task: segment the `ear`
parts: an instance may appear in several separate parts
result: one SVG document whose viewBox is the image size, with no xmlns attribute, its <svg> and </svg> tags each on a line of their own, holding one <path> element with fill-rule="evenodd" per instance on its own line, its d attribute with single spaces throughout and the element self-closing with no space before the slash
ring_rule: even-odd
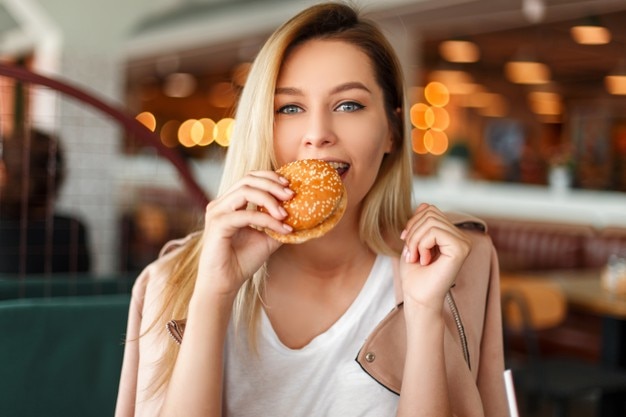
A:
<svg viewBox="0 0 626 417">
<path fill-rule="evenodd" d="M 387 141 L 385 149 L 385 154 L 387 154 L 391 153 L 394 149 L 395 145 L 396 145 L 394 140 L 393 137 L 391 126 L 389 126 L 387 139 L 385 140 Z M 398 107 L 395 111 L 397 117 L 402 117 L 402 109 Z"/>
</svg>

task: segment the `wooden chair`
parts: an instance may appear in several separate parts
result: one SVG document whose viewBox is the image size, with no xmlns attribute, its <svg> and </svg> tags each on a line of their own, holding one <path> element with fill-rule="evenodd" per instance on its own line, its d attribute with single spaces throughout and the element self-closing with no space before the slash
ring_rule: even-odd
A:
<svg viewBox="0 0 626 417">
<path fill-rule="evenodd" d="M 520 393 L 526 407 L 530 413 L 536 412 L 542 402 L 551 403 L 554 417 L 567 417 L 570 405 L 576 399 L 598 392 L 604 399 L 596 405 L 600 416 L 626 415 L 626 402 L 623 398 L 626 393 L 626 372 L 564 356 L 547 356 L 543 354 L 537 341 L 538 332 L 555 327 L 562 323 L 567 313 L 567 300 L 557 285 L 537 280 L 527 279 L 508 279 L 502 281 L 501 287 L 505 345 L 505 355 L 507 367 L 511 369 L 516 387 Z M 515 354 L 512 345 L 514 337 L 521 341 L 523 346 L 523 355 Z"/>
</svg>

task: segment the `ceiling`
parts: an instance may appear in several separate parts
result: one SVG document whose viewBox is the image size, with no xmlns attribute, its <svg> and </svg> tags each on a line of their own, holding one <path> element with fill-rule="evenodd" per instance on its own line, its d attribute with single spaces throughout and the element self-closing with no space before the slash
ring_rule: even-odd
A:
<svg viewBox="0 0 626 417">
<path fill-rule="evenodd" d="M 463 37 L 476 43 L 481 51 L 480 61 L 474 64 L 463 64 L 454 67 L 468 71 L 484 83 L 492 85 L 503 82 L 504 64 L 521 51 L 531 51 L 535 58 L 549 66 L 554 80 L 552 87 L 561 93 L 567 99 L 576 99 L 597 95 L 603 88 L 603 80 L 604 76 L 618 69 L 621 65 L 626 64 L 626 11 L 602 14 L 599 18 L 600 23 L 611 31 L 612 39 L 610 43 L 605 45 L 578 45 L 570 35 L 570 27 L 585 20 L 580 18 L 487 32 L 472 33 Z M 441 41 L 448 39 L 451 36 L 433 32 L 425 37 L 422 59 L 425 66 L 430 69 L 452 67 L 441 59 L 438 48 Z"/>
<path fill-rule="evenodd" d="M 470 73 L 489 90 L 514 98 L 526 92 L 527 88 L 507 82 L 503 76 L 503 65 L 522 48 L 530 48 L 535 56 L 551 68 L 553 81 L 552 88 L 560 92 L 565 100 L 575 100 L 608 95 L 603 87 L 603 77 L 617 68 L 621 60 L 626 60 L 626 0 L 523 0 L 541 3 L 545 9 L 535 16 L 524 11 L 522 0 L 427 0 L 423 1 L 397 1 L 394 7 L 376 9 L 371 15 L 378 20 L 401 24 L 418 39 L 416 52 L 427 74 L 428 70 L 451 66 L 440 58 L 437 45 L 443 40 L 455 37 L 462 37 L 475 42 L 481 50 L 481 60 L 474 64 L 456 65 Z M 229 37 L 214 43 L 198 44 L 197 39 L 190 43 L 193 47 L 179 48 L 174 52 L 165 51 L 160 54 L 139 54 L 128 58 L 128 84 L 133 87 L 149 79 L 153 87 L 162 79 L 163 63 L 174 56 L 177 70 L 196 74 L 207 84 L 227 78 L 237 63 L 252 59 L 269 31 L 262 31 L 254 35 L 238 36 L 234 30 Z M 612 41 L 608 45 L 586 46 L 576 44 L 569 34 L 569 27 L 592 15 L 598 15 L 601 23 L 612 31 Z M 153 32 L 166 31 L 174 25 L 165 15 L 139 26 L 144 42 L 146 28 Z M 189 110 L 201 107 L 202 99 L 189 100 Z M 188 13 L 181 11 L 171 17 L 177 22 Z M 178 112 L 185 112 L 185 107 L 180 101 L 174 106 Z M 172 107 L 172 103 L 166 100 L 160 102 L 164 108 Z M 229 15 L 223 9 L 223 20 Z M 619 100 L 626 106 L 626 99 Z"/>
</svg>

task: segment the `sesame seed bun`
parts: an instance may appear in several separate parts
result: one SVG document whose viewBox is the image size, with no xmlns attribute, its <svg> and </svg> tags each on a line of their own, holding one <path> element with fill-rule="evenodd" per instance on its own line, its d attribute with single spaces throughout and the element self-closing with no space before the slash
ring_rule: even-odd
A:
<svg viewBox="0 0 626 417">
<path fill-rule="evenodd" d="M 325 161 L 308 159 L 309 160 L 298 160 L 285 165 L 276 171 L 289 181 L 289 187 L 295 194 L 293 198 L 282 203 L 288 214 L 284 222 L 293 228 L 293 232 L 284 235 L 265 228 L 267 234 L 280 242 L 294 244 L 323 236 L 335 226 L 344 214 L 347 204 L 347 196 L 342 180 L 335 168 Z"/>
</svg>

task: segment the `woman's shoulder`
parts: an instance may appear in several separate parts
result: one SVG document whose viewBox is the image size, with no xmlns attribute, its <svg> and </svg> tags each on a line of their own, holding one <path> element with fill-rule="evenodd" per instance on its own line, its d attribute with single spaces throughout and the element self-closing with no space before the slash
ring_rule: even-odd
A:
<svg viewBox="0 0 626 417">
<path fill-rule="evenodd" d="M 193 243 L 200 236 L 201 232 L 194 232 L 184 237 L 171 240 L 164 244 L 159 253 L 158 257 L 144 268 L 135 282 L 133 289 L 133 297 L 143 298 L 148 293 L 158 294 L 162 292 L 167 283 L 174 265 L 186 246 Z"/>
<path fill-rule="evenodd" d="M 487 225 L 485 221 L 473 215 L 462 212 L 451 211 L 447 211 L 445 214 L 451 222 L 461 229 L 485 233 L 487 232 Z"/>
<path fill-rule="evenodd" d="M 199 238 L 202 232 L 201 231 L 197 231 L 189 234 L 183 237 L 171 240 L 165 243 L 161 249 L 157 261 L 165 257 L 172 256 L 171 254 L 175 252 L 195 240 Z"/>
<path fill-rule="evenodd" d="M 485 265 L 484 259 L 488 259 L 495 255 L 492 242 L 486 222 L 480 218 L 473 215 L 461 212 L 444 212 L 449 220 L 459 228 L 463 230 L 470 239 L 472 244 L 472 249 L 468 258 L 479 258 L 481 267 L 484 267 L 490 263 L 488 261 Z"/>
</svg>

